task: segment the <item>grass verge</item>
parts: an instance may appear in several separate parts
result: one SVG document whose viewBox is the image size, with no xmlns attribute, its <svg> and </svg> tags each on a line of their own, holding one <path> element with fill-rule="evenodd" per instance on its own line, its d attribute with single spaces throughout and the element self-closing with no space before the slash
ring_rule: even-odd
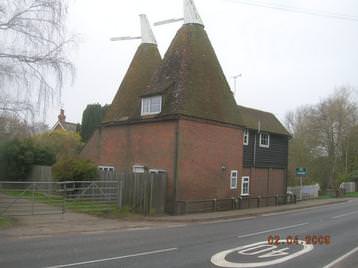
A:
<svg viewBox="0 0 358 268">
<path fill-rule="evenodd" d="M 0 215 L 0 230 L 3 229 L 11 227 L 12 223 L 13 225 L 13 220 L 6 217 L 1 217 Z"/>
<path fill-rule="evenodd" d="M 358 192 L 354 192 L 350 193 L 347 193 L 343 196 L 346 197 L 358 197 Z"/>
</svg>

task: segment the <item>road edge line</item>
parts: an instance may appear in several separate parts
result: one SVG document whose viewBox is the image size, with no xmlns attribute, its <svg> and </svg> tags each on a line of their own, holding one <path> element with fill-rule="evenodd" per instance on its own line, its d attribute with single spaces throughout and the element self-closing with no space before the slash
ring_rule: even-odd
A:
<svg viewBox="0 0 358 268">
<path fill-rule="evenodd" d="M 75 263 L 60 265 L 48 266 L 45 268 L 60 268 L 78 266 L 102 262 L 130 258 L 142 256 L 152 255 L 157 254 L 174 251 L 178 250 L 178 248 L 166 248 L 168 249 L 163 249 L 150 251 L 138 253 L 131 254 L 122 256 L 107 258 L 100 259 L 88 261 L 79 262 Z"/>
<path fill-rule="evenodd" d="M 322 268 L 330 268 L 337 264 L 346 258 L 358 251 L 358 247 L 355 248 L 338 258 L 333 261 Z"/>
<path fill-rule="evenodd" d="M 276 231 L 289 229 L 298 227 L 309 224 L 308 222 L 306 222 L 302 223 L 293 225 L 280 227 L 271 229 L 269 229 L 257 232 L 243 235 L 239 235 L 238 238 L 244 238 L 254 236 L 265 233 L 273 232 Z"/>
</svg>

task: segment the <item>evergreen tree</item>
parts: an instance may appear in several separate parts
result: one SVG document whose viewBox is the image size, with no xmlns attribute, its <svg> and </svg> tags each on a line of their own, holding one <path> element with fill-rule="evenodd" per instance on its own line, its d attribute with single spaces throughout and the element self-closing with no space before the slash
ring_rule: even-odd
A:
<svg viewBox="0 0 358 268">
<path fill-rule="evenodd" d="M 105 112 L 108 108 L 108 105 L 103 106 L 103 107 L 99 104 L 89 104 L 84 111 L 82 117 L 82 122 L 81 126 L 80 135 L 83 141 L 86 142 L 88 141 L 95 130 L 98 127 L 102 120 L 104 116 Z"/>
</svg>

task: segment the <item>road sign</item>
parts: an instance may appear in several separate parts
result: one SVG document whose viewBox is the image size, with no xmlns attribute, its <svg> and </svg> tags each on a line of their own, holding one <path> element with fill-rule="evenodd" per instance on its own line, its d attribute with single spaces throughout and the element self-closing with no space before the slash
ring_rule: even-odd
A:
<svg viewBox="0 0 358 268">
<path fill-rule="evenodd" d="M 300 176 L 300 177 L 308 175 L 307 174 L 306 168 L 302 167 L 298 167 L 297 169 L 296 167 L 296 176 Z"/>
</svg>

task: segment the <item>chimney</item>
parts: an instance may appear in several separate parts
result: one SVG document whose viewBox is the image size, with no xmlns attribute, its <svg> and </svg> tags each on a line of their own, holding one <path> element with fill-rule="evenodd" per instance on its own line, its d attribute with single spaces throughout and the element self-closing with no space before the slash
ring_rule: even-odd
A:
<svg viewBox="0 0 358 268">
<path fill-rule="evenodd" d="M 66 117 L 64 113 L 64 109 L 61 109 L 60 112 L 59 116 L 58 114 L 58 119 L 61 124 L 65 123 L 65 121 Z"/>
</svg>

